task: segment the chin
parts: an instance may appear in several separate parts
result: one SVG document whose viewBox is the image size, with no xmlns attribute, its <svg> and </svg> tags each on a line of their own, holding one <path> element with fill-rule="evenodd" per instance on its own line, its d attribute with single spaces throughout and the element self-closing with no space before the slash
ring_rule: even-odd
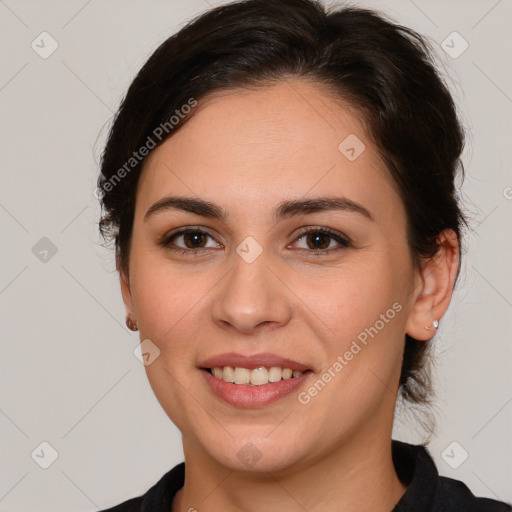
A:
<svg viewBox="0 0 512 512">
<path fill-rule="evenodd" d="M 297 450 L 298 445 L 304 447 L 303 443 L 295 442 L 294 437 L 270 439 L 264 436 L 240 436 L 231 439 L 225 444 L 217 442 L 205 447 L 210 456 L 220 464 L 234 471 L 256 473 L 274 473 L 284 471 L 304 459 L 305 454 Z"/>
</svg>

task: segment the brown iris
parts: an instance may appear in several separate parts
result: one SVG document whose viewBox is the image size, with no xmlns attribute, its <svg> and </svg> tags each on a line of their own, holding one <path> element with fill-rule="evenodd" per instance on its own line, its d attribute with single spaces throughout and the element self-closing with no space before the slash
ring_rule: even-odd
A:
<svg viewBox="0 0 512 512">
<path fill-rule="evenodd" d="M 319 232 L 315 232 L 307 235 L 306 239 L 309 247 L 312 249 L 326 249 L 329 245 L 330 239 L 330 235 L 323 233 Z"/>
<path fill-rule="evenodd" d="M 186 246 L 191 249 L 203 247 L 206 245 L 207 238 L 205 234 L 198 232 L 187 232 L 183 234 L 183 239 Z"/>
</svg>

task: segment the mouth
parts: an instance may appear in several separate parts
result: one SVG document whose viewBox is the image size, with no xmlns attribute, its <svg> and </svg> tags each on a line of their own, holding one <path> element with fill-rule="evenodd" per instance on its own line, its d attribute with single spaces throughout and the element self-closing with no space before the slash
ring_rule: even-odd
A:
<svg viewBox="0 0 512 512">
<path fill-rule="evenodd" d="M 249 356 L 232 353 L 213 357 L 202 363 L 199 368 L 212 392 L 226 402 L 237 407 L 253 408 L 266 406 L 273 402 L 290 394 L 302 386 L 313 372 L 310 368 L 298 362 L 271 354 L 258 354 Z"/>
<path fill-rule="evenodd" d="M 306 372 L 293 369 L 287 367 L 285 368 L 275 366 L 267 367 L 262 366 L 252 369 L 239 367 L 225 366 L 224 367 L 204 368 L 207 371 L 214 377 L 228 383 L 239 385 L 261 386 L 294 378 L 298 378 Z"/>
</svg>

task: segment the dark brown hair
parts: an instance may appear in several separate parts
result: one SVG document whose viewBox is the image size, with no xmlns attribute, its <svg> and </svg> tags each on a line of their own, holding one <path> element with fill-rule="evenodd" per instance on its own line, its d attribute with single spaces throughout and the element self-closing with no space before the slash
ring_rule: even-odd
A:
<svg viewBox="0 0 512 512">
<path fill-rule="evenodd" d="M 410 29 L 400 26 L 369 10 L 342 6 L 330 11 L 314 0 L 245 0 L 214 8 L 197 18 L 167 40 L 154 52 L 133 81 L 115 117 L 103 155 L 98 186 L 102 208 L 100 230 L 105 238 L 115 240 L 117 267 L 127 274 L 138 178 L 147 152 L 171 136 L 193 115 L 193 105 L 214 91 L 263 85 L 292 77 L 303 78 L 323 83 L 340 98 L 360 112 L 369 138 L 379 150 L 398 189 L 407 213 L 407 234 L 413 261 L 417 265 L 437 252 L 437 235 L 446 228 L 453 229 L 460 241 L 464 217 L 459 207 L 455 179 L 458 170 L 462 171 L 460 157 L 464 140 L 451 95 L 436 69 L 430 48 L 423 38 Z M 401 396 L 414 404 L 427 403 L 431 393 L 430 376 L 424 369 L 429 344 L 406 337 L 400 384 Z"/>
</svg>

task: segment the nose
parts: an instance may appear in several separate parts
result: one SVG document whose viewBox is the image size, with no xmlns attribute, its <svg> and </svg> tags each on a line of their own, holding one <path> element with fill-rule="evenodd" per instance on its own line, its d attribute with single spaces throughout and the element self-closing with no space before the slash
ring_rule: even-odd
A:
<svg viewBox="0 0 512 512">
<path fill-rule="evenodd" d="M 275 268 L 270 268 L 268 259 L 263 254 L 250 264 L 238 256 L 234 255 L 234 267 L 218 289 L 212 307 L 212 320 L 223 329 L 233 329 L 240 333 L 251 334 L 264 326 L 271 327 L 285 326 L 291 318 L 291 309 L 287 289 Z"/>
</svg>

